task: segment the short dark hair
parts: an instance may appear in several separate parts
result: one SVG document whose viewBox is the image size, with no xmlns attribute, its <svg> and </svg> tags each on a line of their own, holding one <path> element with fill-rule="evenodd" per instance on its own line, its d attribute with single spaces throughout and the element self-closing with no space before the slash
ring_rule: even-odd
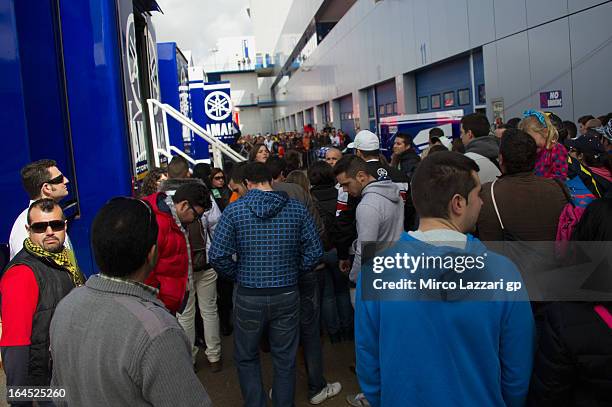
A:
<svg viewBox="0 0 612 407">
<path fill-rule="evenodd" d="M 464 116 L 461 120 L 461 124 L 465 132 L 471 130 L 475 138 L 486 136 L 489 135 L 490 129 L 490 124 L 486 116 L 482 114 L 478 113 L 474 113 Z"/>
<path fill-rule="evenodd" d="M 189 165 L 187 161 L 184 157 L 180 156 L 174 156 L 168 165 L 168 178 L 172 179 L 183 178 L 187 177 L 189 172 Z"/>
<path fill-rule="evenodd" d="M 30 163 L 21 169 L 21 178 L 23 186 L 30 199 L 35 200 L 41 196 L 41 188 L 44 183 L 49 181 L 50 175 L 49 168 L 57 166 L 56 161 L 49 159 L 43 159 Z"/>
<path fill-rule="evenodd" d="M 537 146 L 534 140 L 529 134 L 517 129 L 507 129 L 504 132 L 500 142 L 499 152 L 503 159 L 504 174 L 514 174 L 522 172 L 530 172 L 534 170 L 537 153 Z"/>
<path fill-rule="evenodd" d="M 362 159 L 354 155 L 346 155 L 339 159 L 333 168 L 334 175 L 337 176 L 342 173 L 345 173 L 347 177 L 351 178 L 355 178 L 358 172 L 363 171 L 369 174 L 366 162 Z"/>
<path fill-rule="evenodd" d="M 459 153 L 450 152 L 440 152 L 427 157 L 420 163 L 415 172 L 411 183 L 413 203 L 419 216 L 423 218 L 449 218 L 448 206 L 452 198 L 456 194 L 463 196 L 467 202 L 469 193 L 477 185 L 472 175 L 472 171 L 478 172 L 479 168 L 475 161 Z"/>
<path fill-rule="evenodd" d="M 31 212 L 34 208 L 38 208 L 43 212 L 48 213 L 52 212 L 57 206 L 61 209 L 60 205 L 53 200 L 49 198 L 43 198 L 35 201 L 29 206 L 27 213 L 27 224 L 30 225 L 31 223 Z M 65 217 L 62 210 L 62 219 L 65 219 Z"/>
<path fill-rule="evenodd" d="M 322 185 L 327 186 L 332 186 L 336 184 L 333 168 L 327 162 L 323 161 L 315 161 L 309 168 L 307 174 L 311 185 L 316 186 Z"/>
<path fill-rule="evenodd" d="M 439 138 L 444 137 L 444 133 L 443 130 L 437 127 L 435 127 L 429 130 L 429 138 L 430 140 L 435 137 L 435 138 Z"/>
<path fill-rule="evenodd" d="M 211 172 L 211 168 L 210 164 L 204 163 L 197 163 L 193 168 L 193 172 L 192 177 L 195 178 L 202 180 L 208 187 L 209 185 L 209 179 L 212 174 Z"/>
<path fill-rule="evenodd" d="M 409 133 L 405 133 L 397 132 L 395 136 L 396 140 L 398 138 L 402 139 L 404 144 L 409 147 L 412 147 L 412 142 L 413 138 Z"/>
<path fill-rule="evenodd" d="M 584 126 L 585 126 L 588 121 L 594 119 L 595 117 L 591 115 L 584 115 L 580 117 L 579 117 L 577 121 Z"/>
<path fill-rule="evenodd" d="M 251 162 L 246 165 L 245 170 L 245 180 L 256 184 L 261 183 L 272 183 L 272 176 L 270 171 L 265 164 L 258 162 Z"/>
<path fill-rule="evenodd" d="M 202 181 L 197 181 L 184 184 L 180 186 L 172 197 L 173 202 L 176 204 L 183 201 L 188 201 L 189 205 L 202 207 L 207 212 L 212 206 L 212 202 L 209 190 Z"/>
<path fill-rule="evenodd" d="M 566 129 L 568 134 L 568 138 L 574 138 L 577 136 L 577 132 L 578 132 L 576 124 L 572 121 L 566 120 L 567 121 L 563 121 L 563 125 L 565 129 Z"/>
<path fill-rule="evenodd" d="M 428 151 L 428 156 L 432 154 L 438 153 L 440 152 L 449 151 L 447 147 L 441 144 L 435 144 L 431 146 Z"/>
<path fill-rule="evenodd" d="M 103 274 L 116 277 L 124 277 L 132 275 L 145 264 L 148 254 L 157 241 L 158 231 L 157 221 L 149 204 L 141 200 L 124 197 L 120 197 L 112 200 L 103 206 L 97 214 L 92 224 L 91 239 L 95 261 Z"/>
<path fill-rule="evenodd" d="M 242 184 L 244 182 L 245 178 L 244 172 L 247 164 L 247 162 L 241 162 L 234 165 L 230 176 L 230 180 L 234 183 L 238 184 Z"/>
<path fill-rule="evenodd" d="M 515 117 L 510 119 L 509 119 L 506 124 L 511 128 L 518 128 L 518 124 L 520 123 L 521 119 L 517 117 Z"/>
<path fill-rule="evenodd" d="M 272 179 L 276 179 L 282 174 L 283 174 L 287 167 L 287 162 L 284 158 L 272 156 L 266 161 L 265 165 L 270 173 Z"/>
<path fill-rule="evenodd" d="M 370 151 L 359 150 L 365 158 L 379 158 L 380 154 L 380 150 L 378 149 L 374 150 L 368 150 Z"/>
</svg>

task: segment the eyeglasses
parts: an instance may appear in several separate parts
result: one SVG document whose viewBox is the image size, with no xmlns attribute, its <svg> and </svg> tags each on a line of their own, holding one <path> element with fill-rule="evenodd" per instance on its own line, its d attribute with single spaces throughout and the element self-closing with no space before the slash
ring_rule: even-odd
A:
<svg viewBox="0 0 612 407">
<path fill-rule="evenodd" d="M 30 231 L 34 233 L 40 234 L 41 233 L 45 233 L 48 227 L 51 227 L 52 231 L 57 232 L 61 231 L 65 229 L 66 221 L 64 220 L 51 220 L 53 221 L 42 222 L 38 222 L 34 223 L 29 226 Z"/>
<path fill-rule="evenodd" d="M 195 218 L 194 221 L 198 221 L 202 218 L 203 214 L 198 213 L 195 208 L 192 204 L 188 202 L 189 207 L 194 213 Z"/>
<path fill-rule="evenodd" d="M 226 178 L 223 176 L 217 176 L 213 177 L 213 180 L 223 180 Z"/>
<path fill-rule="evenodd" d="M 59 174 L 59 175 L 49 180 L 43 182 L 40 186 L 42 187 L 45 183 L 56 185 L 61 184 L 64 182 L 64 178 L 65 178 L 63 174 Z"/>
</svg>

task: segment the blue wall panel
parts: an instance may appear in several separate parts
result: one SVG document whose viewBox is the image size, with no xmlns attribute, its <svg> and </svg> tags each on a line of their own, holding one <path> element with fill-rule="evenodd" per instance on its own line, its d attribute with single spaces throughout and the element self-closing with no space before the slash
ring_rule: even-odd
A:
<svg viewBox="0 0 612 407">
<path fill-rule="evenodd" d="M 17 21 L 19 40 L 19 51 L 21 62 L 21 71 L 23 79 L 23 90 L 28 130 L 30 137 L 30 150 L 31 160 L 48 158 L 56 160 L 59 167 L 69 179 L 72 175 L 72 165 L 67 143 L 66 112 L 66 101 L 64 97 L 63 81 L 60 77 L 58 62 L 59 48 L 56 44 L 55 37 L 57 28 L 55 14 L 56 0 L 43 0 L 36 3 L 38 7 L 33 7 L 27 2 L 19 1 L 15 2 L 15 10 Z"/>
<path fill-rule="evenodd" d="M 352 118 L 353 112 L 353 108 L 352 95 L 349 94 L 343 97 L 339 100 L 340 104 L 341 124 L 341 128 L 343 132 L 350 136 L 351 140 L 354 138 L 355 134 L 354 122 Z"/>
<path fill-rule="evenodd" d="M 107 200 L 114 196 L 131 194 L 131 176 L 126 115 L 122 81 L 116 17 L 116 5 L 114 0 L 63 0 L 61 4 L 61 13 L 71 130 L 72 128 L 76 175 L 79 191 L 81 218 L 73 223 L 70 233 L 81 268 L 87 274 L 91 274 L 95 269 L 90 248 L 90 227 L 96 213 Z"/>
<path fill-rule="evenodd" d="M 470 89 L 471 93 L 470 60 L 468 55 L 454 60 L 445 62 L 423 70 L 416 73 L 417 106 L 419 107 L 419 112 L 438 111 L 459 109 L 463 109 L 465 114 L 471 113 L 473 109 L 470 96 L 470 105 L 458 106 L 458 98 L 457 91 L 461 89 Z M 444 93 L 450 91 L 454 92 L 454 106 L 444 107 L 444 101 L 443 97 Z M 440 109 L 431 109 L 431 95 L 440 95 L 441 105 Z M 418 102 L 420 97 L 429 96 L 430 104 L 429 109 L 425 110 L 421 109 Z"/>
<path fill-rule="evenodd" d="M 170 105 L 180 112 L 179 81 L 177 67 L 177 52 L 176 43 L 157 43 L 159 73 L 161 97 L 162 102 Z M 183 150 L 182 126 L 175 120 L 169 117 L 168 122 L 168 128 L 170 141 L 171 145 Z"/>
<path fill-rule="evenodd" d="M 21 185 L 19 172 L 22 167 L 30 161 L 22 86 L 22 82 L 16 21 L 13 0 L 0 0 L 0 112 L 0 121 L 2 125 L 2 138 L 4 154 L 0 163 L 0 189 L 6 194 L 2 204 L 2 215 L 0 219 L 0 244 L 7 244 L 11 228 L 16 217 L 27 205 L 28 199 Z"/>
<path fill-rule="evenodd" d="M 378 117 L 390 116 L 394 114 L 392 110 L 389 114 L 387 111 L 387 105 L 391 103 L 391 107 L 396 106 L 397 100 L 397 95 L 396 91 L 395 80 L 393 79 L 377 85 L 375 86 L 376 92 L 376 97 Z M 384 114 L 380 114 L 381 110 L 381 106 L 384 106 L 385 112 Z"/>
</svg>

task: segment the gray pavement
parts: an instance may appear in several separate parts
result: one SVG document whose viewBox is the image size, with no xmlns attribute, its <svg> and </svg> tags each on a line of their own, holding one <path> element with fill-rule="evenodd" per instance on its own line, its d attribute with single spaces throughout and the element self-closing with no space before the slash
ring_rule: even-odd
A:
<svg viewBox="0 0 612 407">
<path fill-rule="evenodd" d="M 203 351 L 198 352 L 198 376 L 207 390 L 215 406 L 224 407 L 237 407 L 242 406 L 242 399 L 237 375 L 232 358 L 232 337 L 224 337 L 222 343 L 222 349 L 224 365 L 222 371 L 218 373 L 211 373 Z M 341 382 L 343 388 L 340 394 L 334 398 L 325 402 L 320 406 L 329 407 L 337 407 L 346 406 L 345 398 L 347 394 L 358 392 L 358 385 L 355 375 L 350 371 L 349 366 L 354 363 L 354 343 L 346 342 L 331 345 L 326 338 L 323 342 L 324 366 L 325 376 L 328 382 L 335 381 Z M 307 397 L 307 378 L 300 349 L 298 355 L 296 390 L 296 407 L 310 406 Z M 264 384 L 267 389 L 271 387 L 272 381 L 272 366 L 270 354 L 262 354 L 261 360 Z M 0 407 L 6 406 L 6 389 L 4 372 L 0 368 Z"/>
</svg>

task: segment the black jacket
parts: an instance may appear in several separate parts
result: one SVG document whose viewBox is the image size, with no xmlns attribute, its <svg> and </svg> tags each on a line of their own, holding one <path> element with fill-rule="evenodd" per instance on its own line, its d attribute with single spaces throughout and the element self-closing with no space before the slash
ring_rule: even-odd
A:
<svg viewBox="0 0 612 407">
<path fill-rule="evenodd" d="M 32 322 L 32 329 L 30 339 L 32 343 L 28 346 L 19 346 L 3 347 L 2 352 L 5 371 L 7 375 L 7 386 L 49 386 L 51 378 L 50 345 L 49 328 L 56 306 L 74 287 L 70 274 L 65 270 L 53 264 L 35 256 L 22 249 L 7 266 L 6 270 L 17 265 L 25 265 L 33 271 L 39 290 L 38 301 Z"/>
<path fill-rule="evenodd" d="M 399 169 L 410 181 L 414 173 L 421 160 L 419 156 L 414 150 L 410 149 L 403 152 L 396 158 L 397 162 L 395 168 Z"/>
<path fill-rule="evenodd" d="M 315 204 L 324 227 L 324 232 L 322 238 L 325 252 L 331 250 L 335 245 L 333 239 L 336 227 L 336 208 L 338 193 L 338 191 L 334 185 L 319 185 L 311 187 L 311 194 L 315 202 Z"/>
<path fill-rule="evenodd" d="M 612 406 L 612 330 L 595 311 L 593 303 L 564 303 L 549 304 L 544 311 L 545 317 L 535 358 L 528 401 L 530 407 L 561 407 L 565 406 L 584 407 Z M 612 314 L 612 303 L 603 304 Z"/>
</svg>

